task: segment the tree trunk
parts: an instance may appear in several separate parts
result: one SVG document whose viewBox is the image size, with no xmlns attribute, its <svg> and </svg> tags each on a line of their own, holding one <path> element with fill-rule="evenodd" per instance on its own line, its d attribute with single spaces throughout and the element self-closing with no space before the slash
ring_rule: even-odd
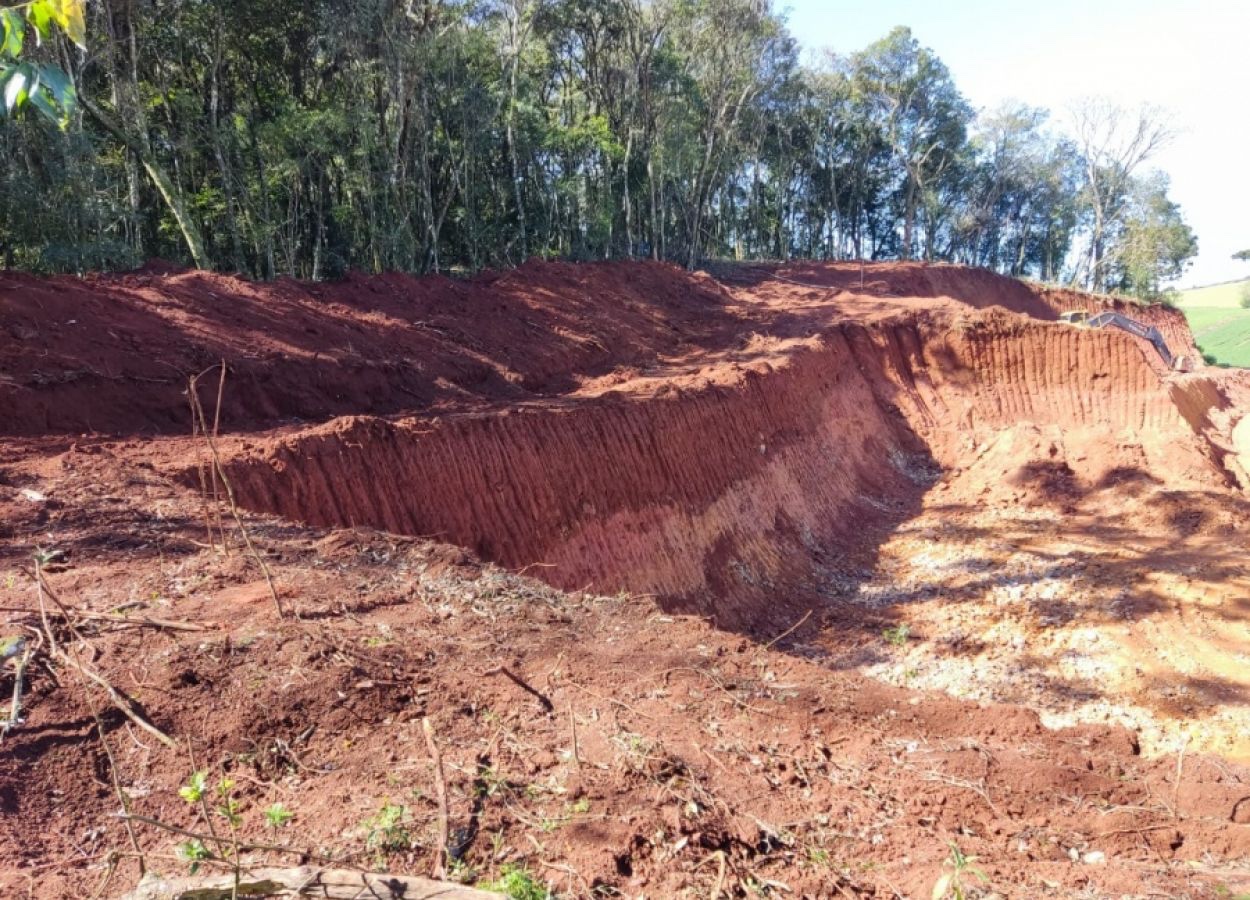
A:
<svg viewBox="0 0 1250 900">
<path fill-rule="evenodd" d="M 124 131 L 122 127 L 110 119 L 92 103 L 84 97 L 79 100 L 92 116 L 109 132 L 137 156 L 175 219 L 197 269 L 211 269 L 211 262 L 205 248 L 198 226 L 188 212 L 176 187 L 145 145 L 142 140 Z"/>
</svg>

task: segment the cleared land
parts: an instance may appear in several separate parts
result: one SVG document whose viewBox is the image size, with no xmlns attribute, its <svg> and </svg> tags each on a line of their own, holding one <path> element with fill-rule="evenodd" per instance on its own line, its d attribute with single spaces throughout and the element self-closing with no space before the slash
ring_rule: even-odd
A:
<svg viewBox="0 0 1250 900">
<path fill-rule="evenodd" d="M 535 264 L 470 280 L 355 277 L 336 284 L 254 283 L 207 273 L 154 271 L 85 279 L 1 275 L 0 442 L 0 633 L 30 637 L 25 719 L 0 752 L 0 896 L 118 897 L 138 879 L 137 852 L 162 871 L 186 871 L 173 850 L 207 815 L 178 795 L 194 767 L 232 780 L 247 861 L 425 873 L 448 847 L 457 878 L 493 884 L 509 866 L 563 897 L 932 897 L 957 845 L 987 876 L 968 897 L 1233 897 L 1250 888 L 1250 570 L 1244 549 L 1250 528 L 1250 372 L 1212 369 L 1173 373 L 1136 337 L 1057 324 L 1058 312 L 1104 302 L 947 265 L 761 265 L 695 275 L 660 264 Z M 221 435 L 212 443 L 190 436 L 187 376 L 206 371 L 198 395 L 215 421 L 222 358 Z M 169 749 L 66 663 L 69 654 L 135 700 L 130 711 L 180 742 Z M 1182 353 L 1195 352 L 1182 316 L 1158 305 L 1135 310 Z M 253 547 L 277 583 L 275 599 L 219 488 L 227 475 Z M 205 853 L 229 854 L 234 836 L 204 839 Z M 42 592 L 30 576 L 37 549 L 46 563 Z M 275 803 L 293 816 L 283 827 L 265 823 Z M 123 801 L 135 817 L 133 843 L 117 813 Z"/>
<path fill-rule="evenodd" d="M 1197 288 L 1182 293 L 1178 306 L 1183 310 L 1193 332 L 1195 342 L 1205 356 L 1217 364 L 1250 368 L 1250 310 L 1241 308 L 1240 303 L 1244 291 L 1250 284 L 1250 279 Z"/>
</svg>

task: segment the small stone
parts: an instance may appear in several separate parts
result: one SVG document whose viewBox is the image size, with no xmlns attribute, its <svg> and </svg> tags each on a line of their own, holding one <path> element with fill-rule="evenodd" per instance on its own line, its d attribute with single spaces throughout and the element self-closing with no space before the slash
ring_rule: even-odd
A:
<svg viewBox="0 0 1250 900">
<path fill-rule="evenodd" d="M 1102 864 L 1106 862 L 1106 856 L 1104 852 L 1095 850 L 1086 853 L 1082 856 L 1082 860 L 1085 864 L 1092 865 Z"/>
</svg>

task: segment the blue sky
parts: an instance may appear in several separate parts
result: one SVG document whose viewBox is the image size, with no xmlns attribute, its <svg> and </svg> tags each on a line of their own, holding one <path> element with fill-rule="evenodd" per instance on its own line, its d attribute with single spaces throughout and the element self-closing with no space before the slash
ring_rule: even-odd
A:
<svg viewBox="0 0 1250 900">
<path fill-rule="evenodd" d="M 779 8 L 789 9 L 790 30 L 808 50 L 827 48 L 843 53 L 862 48 L 897 25 L 909 25 L 920 42 L 938 52 L 965 95 L 976 107 L 992 107 L 1009 98 L 1052 109 L 1052 121 L 1061 126 L 1073 101 L 1092 95 L 1105 95 L 1131 107 L 1146 102 L 1164 107 L 1179 135 L 1152 163 L 1172 176 L 1172 195 L 1199 237 L 1200 255 L 1179 285 L 1202 284 L 1250 276 L 1250 264 L 1230 260 L 1232 252 L 1250 247 L 1250 0 L 1055 0 L 1026 4 L 985 0 L 777 0 Z"/>
</svg>

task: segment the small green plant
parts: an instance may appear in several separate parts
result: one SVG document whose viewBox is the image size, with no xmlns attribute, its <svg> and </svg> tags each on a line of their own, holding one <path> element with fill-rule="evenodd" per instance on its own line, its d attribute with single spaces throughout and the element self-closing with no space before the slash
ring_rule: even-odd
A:
<svg viewBox="0 0 1250 900">
<path fill-rule="evenodd" d="M 807 851 L 808 861 L 814 865 L 825 867 L 831 867 L 833 862 L 831 854 L 826 849 L 815 847 L 809 847 Z"/>
<path fill-rule="evenodd" d="M 237 832 L 242 823 L 242 805 L 234 794 L 235 780 L 223 776 L 212 789 L 219 801 L 214 812 L 228 823 L 231 836 L 230 842 L 218 841 L 218 849 L 224 859 L 233 864 L 238 872 L 239 862 Z M 179 796 L 188 804 L 197 807 L 205 823 L 212 829 L 208 797 L 210 791 L 207 771 L 199 770 L 192 773 L 187 782 L 178 791 Z M 200 840 L 190 840 L 178 846 L 178 854 L 192 863 L 191 870 L 193 875 L 202 860 L 213 857 Z"/>
<path fill-rule="evenodd" d="M 478 885 L 482 889 L 502 893 L 511 900 L 550 900 L 553 896 L 547 887 L 539 882 L 524 868 L 511 865 L 505 865 L 498 880 Z"/>
<path fill-rule="evenodd" d="M 1250 900 L 1250 893 L 1242 892 L 1234 893 L 1232 889 L 1225 884 L 1221 883 L 1214 886 L 1214 895 L 1221 900 Z"/>
<path fill-rule="evenodd" d="M 200 839 L 191 839 L 176 846 L 175 850 L 178 857 L 190 863 L 190 874 L 196 874 L 202 861 L 209 859 L 212 855 Z"/>
<path fill-rule="evenodd" d="M 463 884 L 467 884 L 473 880 L 475 876 L 474 872 L 470 865 L 463 859 L 452 859 L 448 861 L 447 872 L 447 876 L 449 880 Z"/>
<path fill-rule="evenodd" d="M 384 802 L 376 814 L 366 820 L 364 824 L 367 830 L 366 847 L 371 850 L 380 851 L 395 851 L 407 849 L 411 846 L 411 836 L 405 824 L 409 814 L 405 806 L 388 801 Z"/>
<path fill-rule="evenodd" d="M 885 641 L 892 646 L 899 647 L 906 645 L 911 635 L 911 631 L 908 623 L 899 623 L 901 624 L 883 629 L 882 636 Z"/>
<path fill-rule="evenodd" d="M 577 815 L 583 815 L 589 812 L 591 807 L 589 799 L 582 798 L 572 804 L 566 806 L 563 814 L 553 817 L 541 817 L 539 824 L 542 831 L 549 833 L 558 829 L 569 822 Z"/>
<path fill-rule="evenodd" d="M 263 810 L 268 827 L 275 830 L 287 826 L 293 817 L 293 813 L 288 810 L 282 803 L 277 802 Z"/>
<path fill-rule="evenodd" d="M 485 798 L 491 797 L 508 790 L 510 786 L 507 779 L 500 774 L 495 768 L 483 765 L 478 769 L 478 778 L 475 784 L 475 789 L 477 796 Z"/>
<path fill-rule="evenodd" d="M 235 784 L 234 780 L 223 777 L 216 786 L 216 791 L 220 802 L 215 810 L 229 824 L 232 830 L 237 829 L 242 823 L 240 802 L 232 795 Z"/>
<path fill-rule="evenodd" d="M 965 877 L 969 875 L 977 877 L 983 884 L 988 884 L 989 880 L 980 869 L 973 865 L 978 857 L 965 855 L 956 843 L 950 842 L 950 853 L 945 863 L 951 867 L 951 871 L 943 873 L 934 886 L 932 893 L 932 900 L 945 900 L 949 897 L 955 900 L 966 900 L 968 895 Z"/>
<path fill-rule="evenodd" d="M 178 789 L 179 796 L 188 803 L 193 804 L 200 802 L 207 791 L 207 771 L 196 771 L 190 777 L 187 784 Z"/>
<path fill-rule="evenodd" d="M 37 548 L 33 557 L 40 566 L 46 567 L 54 563 L 64 556 L 64 551 L 57 549 L 49 549 Z"/>
</svg>

